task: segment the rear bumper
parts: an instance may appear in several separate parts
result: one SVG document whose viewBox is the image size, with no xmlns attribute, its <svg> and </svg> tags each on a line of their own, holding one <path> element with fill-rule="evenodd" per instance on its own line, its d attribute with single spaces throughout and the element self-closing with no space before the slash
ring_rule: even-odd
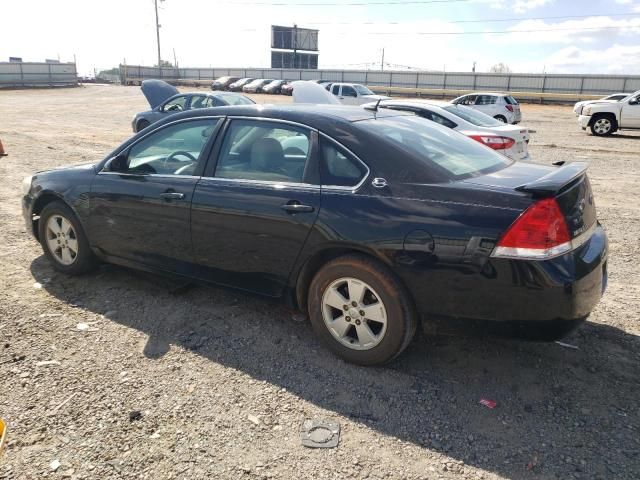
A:
<svg viewBox="0 0 640 480">
<path fill-rule="evenodd" d="M 589 240 L 571 252 L 549 260 L 541 261 L 489 258 L 483 265 L 437 265 L 437 259 L 429 265 L 416 266 L 409 272 L 402 272 L 402 277 L 412 294 L 418 309 L 427 319 L 431 315 L 467 319 L 521 323 L 547 322 L 551 325 L 577 325 L 588 316 L 599 301 L 606 287 L 607 279 L 607 238 L 604 230 L 599 224 Z M 417 273 L 416 268 L 423 268 L 422 274 Z"/>
</svg>

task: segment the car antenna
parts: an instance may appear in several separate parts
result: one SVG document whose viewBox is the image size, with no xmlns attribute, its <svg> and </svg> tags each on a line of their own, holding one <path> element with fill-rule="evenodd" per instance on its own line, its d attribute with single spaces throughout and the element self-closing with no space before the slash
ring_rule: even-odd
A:
<svg viewBox="0 0 640 480">
<path fill-rule="evenodd" d="M 383 99 L 378 99 L 375 104 L 376 105 L 368 105 L 364 107 L 366 109 L 375 112 L 379 111 L 378 110 L 379 105 L 382 100 Z"/>
</svg>

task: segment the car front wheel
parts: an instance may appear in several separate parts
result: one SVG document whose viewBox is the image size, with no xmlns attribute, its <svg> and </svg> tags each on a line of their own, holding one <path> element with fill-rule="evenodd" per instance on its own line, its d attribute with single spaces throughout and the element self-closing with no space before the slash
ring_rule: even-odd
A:
<svg viewBox="0 0 640 480">
<path fill-rule="evenodd" d="M 503 123 L 507 123 L 507 118 L 501 115 L 496 115 L 498 116 L 493 117 L 497 120 Z"/>
<path fill-rule="evenodd" d="M 54 268 L 58 271 L 73 275 L 84 273 L 89 271 L 96 267 L 98 262 L 90 247 L 81 225 L 74 213 L 67 205 L 59 201 L 55 201 L 45 206 L 40 215 L 39 226 L 39 238 L 45 255 Z"/>
<path fill-rule="evenodd" d="M 593 135 L 598 136 L 607 136 L 612 134 L 615 130 L 614 123 L 609 116 L 596 116 L 593 120 L 590 126 L 591 131 Z"/>
<path fill-rule="evenodd" d="M 314 330 L 324 344 L 333 352 L 348 362 L 363 365 L 376 365 L 388 362 L 397 356 L 408 346 L 416 331 L 417 319 L 414 307 L 404 288 L 392 273 L 382 264 L 365 256 L 351 255 L 338 258 L 330 262 L 321 269 L 311 283 L 309 295 L 309 315 Z"/>
</svg>

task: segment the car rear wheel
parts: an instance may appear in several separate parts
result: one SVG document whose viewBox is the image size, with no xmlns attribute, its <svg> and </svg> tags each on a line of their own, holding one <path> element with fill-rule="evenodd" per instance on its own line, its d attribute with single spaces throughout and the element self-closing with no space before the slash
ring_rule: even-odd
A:
<svg viewBox="0 0 640 480">
<path fill-rule="evenodd" d="M 595 116 L 590 126 L 591 131 L 593 135 L 598 136 L 607 136 L 612 134 L 615 130 L 614 123 L 610 117 L 605 115 L 598 115 L 600 116 Z"/>
<path fill-rule="evenodd" d="M 54 268 L 58 271 L 73 275 L 84 273 L 93 269 L 97 266 L 98 262 L 90 247 L 81 225 L 74 213 L 68 206 L 61 202 L 55 201 L 45 206 L 40 215 L 39 226 L 39 238 L 45 255 Z"/>
<path fill-rule="evenodd" d="M 496 115 L 494 118 L 499 121 L 503 123 L 507 123 L 507 118 L 501 115 Z"/>
<path fill-rule="evenodd" d="M 137 132 L 139 132 L 150 125 L 150 122 L 146 120 L 140 120 L 137 124 Z"/>
<path fill-rule="evenodd" d="M 403 286 L 385 266 L 374 260 L 361 255 L 350 255 L 333 260 L 323 267 L 314 278 L 310 286 L 309 299 L 309 315 L 314 330 L 324 344 L 334 353 L 349 362 L 362 365 L 376 365 L 388 362 L 397 356 L 408 346 L 416 331 L 417 319 L 414 307 Z"/>
</svg>

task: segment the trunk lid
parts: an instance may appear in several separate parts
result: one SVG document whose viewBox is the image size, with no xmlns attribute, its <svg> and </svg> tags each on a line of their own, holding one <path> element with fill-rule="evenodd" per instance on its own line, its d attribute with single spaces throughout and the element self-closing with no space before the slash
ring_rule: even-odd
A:
<svg viewBox="0 0 640 480">
<path fill-rule="evenodd" d="M 596 209 L 592 190 L 586 172 L 588 164 L 581 162 L 574 162 L 556 167 L 517 163 L 497 172 L 465 180 L 465 183 L 480 185 L 507 193 L 520 192 L 529 196 L 531 203 L 539 199 L 551 197 L 555 198 L 565 218 L 572 239 L 582 234 L 594 225 L 596 221 Z"/>
</svg>

